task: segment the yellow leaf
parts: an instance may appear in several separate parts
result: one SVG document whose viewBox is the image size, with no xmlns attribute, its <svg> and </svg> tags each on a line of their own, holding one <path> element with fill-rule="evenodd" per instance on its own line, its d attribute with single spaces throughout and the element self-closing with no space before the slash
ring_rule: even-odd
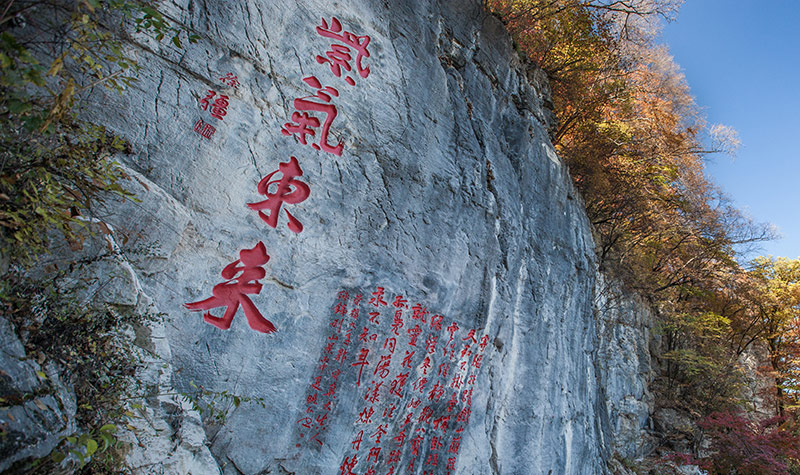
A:
<svg viewBox="0 0 800 475">
<path fill-rule="evenodd" d="M 50 76 L 54 76 L 58 74 L 63 67 L 63 60 L 66 53 L 64 53 L 53 61 L 49 69 L 47 74 Z"/>
</svg>

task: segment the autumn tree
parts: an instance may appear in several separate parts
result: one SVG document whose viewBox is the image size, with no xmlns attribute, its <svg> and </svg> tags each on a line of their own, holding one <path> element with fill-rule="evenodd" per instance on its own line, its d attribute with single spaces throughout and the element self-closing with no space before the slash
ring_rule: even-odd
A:
<svg viewBox="0 0 800 475">
<path fill-rule="evenodd" d="M 755 260 L 751 272 L 758 282 L 758 291 L 752 300 L 752 324 L 748 329 L 750 333 L 763 339 L 768 345 L 770 360 L 774 372 L 777 391 L 776 409 L 782 414 L 786 404 L 796 406 L 800 400 L 800 259 L 762 257 Z"/>
<path fill-rule="evenodd" d="M 737 144 L 734 132 L 722 126 L 707 127 L 678 68 L 666 49 L 655 44 L 656 20 L 673 16 L 679 2 L 659 1 L 491 0 L 486 4 L 505 21 L 519 49 L 548 74 L 552 84 L 554 109 L 558 122 L 551 136 L 582 195 L 594 230 L 600 264 L 620 275 L 630 288 L 649 298 L 660 311 L 665 338 L 664 387 L 674 399 L 709 404 L 708 411 L 731 402 L 736 392 L 736 354 L 730 350 L 742 305 L 721 305 L 730 278 L 741 278 L 743 271 L 736 260 L 740 247 L 771 237 L 768 228 L 753 223 L 734 208 L 722 192 L 704 176 L 704 155 L 731 149 Z M 709 137 L 719 139 L 706 146 Z"/>
</svg>

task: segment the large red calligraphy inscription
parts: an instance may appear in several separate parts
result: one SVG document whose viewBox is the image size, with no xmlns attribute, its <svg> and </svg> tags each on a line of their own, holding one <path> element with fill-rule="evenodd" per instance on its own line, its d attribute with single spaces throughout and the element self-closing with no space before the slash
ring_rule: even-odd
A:
<svg viewBox="0 0 800 475">
<path fill-rule="evenodd" d="M 454 469 L 464 433 L 471 416 L 473 394 L 490 338 L 476 329 L 463 328 L 454 320 L 443 328 L 444 316 L 435 314 L 419 303 L 411 306 L 403 295 L 395 294 L 391 298 L 385 287 L 377 287 L 368 292 L 340 291 L 333 306 L 329 333 L 306 397 L 304 414 L 297 420 L 298 446 L 318 451 L 325 445 L 328 415 L 336 411 L 338 417 L 346 417 L 350 412 L 354 429 L 346 445 L 347 451 L 339 467 L 340 473 L 449 473 Z M 343 441 L 331 441 L 337 446 L 341 447 Z"/>
<path fill-rule="evenodd" d="M 240 258 L 225 267 L 221 273 L 222 277 L 228 280 L 213 287 L 212 292 L 212 297 L 201 301 L 184 304 L 187 309 L 194 311 L 208 310 L 224 306 L 226 309 L 222 317 L 215 317 L 209 312 L 204 313 L 204 320 L 209 323 L 221 329 L 226 330 L 230 328 L 234 316 L 241 305 L 250 327 L 254 330 L 264 333 L 270 333 L 276 330 L 274 326 L 269 320 L 265 319 L 247 295 L 260 293 L 262 285 L 257 281 L 265 276 L 266 272 L 262 266 L 266 264 L 270 258 L 263 243 L 259 242 L 254 248 L 240 251 Z"/>
<path fill-rule="evenodd" d="M 341 156 L 343 147 L 341 142 L 334 146 L 328 143 L 330 128 L 338 113 L 337 107 L 331 103 L 332 97 L 338 97 L 339 93 L 337 89 L 329 86 L 323 87 L 319 80 L 313 75 L 302 79 L 306 84 L 318 90 L 316 94 L 295 99 L 294 104 L 295 110 L 291 117 L 292 122 L 286 122 L 281 130 L 282 134 L 287 136 L 294 135 L 299 142 L 304 145 L 308 143 L 307 136 L 315 136 L 317 131 L 313 130 L 321 127 L 318 143 L 312 143 L 312 148 Z M 318 112 L 324 114 L 324 122 L 320 122 L 318 117 L 308 113 Z"/>
<path fill-rule="evenodd" d="M 310 190 L 307 184 L 295 179 L 303 174 L 296 158 L 292 156 L 289 162 L 280 163 L 279 169 L 269 174 L 260 181 L 257 188 L 259 194 L 266 196 L 266 200 L 256 203 L 248 203 L 248 207 L 254 210 L 258 210 L 259 217 L 274 229 L 277 225 L 278 214 L 283 203 L 294 204 L 302 202 L 309 196 Z M 288 228 L 297 234 L 302 231 L 303 226 L 289 211 L 284 209 L 289 220 Z M 281 173 L 283 177 L 279 180 L 270 180 L 276 173 Z M 276 185 L 277 189 L 274 193 L 270 193 L 268 188 L 272 185 Z M 262 210 L 269 210 L 269 215 L 265 214 Z"/>
<path fill-rule="evenodd" d="M 346 72 L 352 71 L 352 53 L 356 52 L 355 69 L 359 76 L 365 78 L 369 76 L 370 70 L 369 66 L 363 66 L 362 61 L 371 55 L 367 48 L 371 39 L 368 35 L 358 36 L 348 31 L 344 31 L 340 22 L 336 17 L 332 17 L 330 27 L 323 17 L 322 24 L 316 28 L 317 33 L 322 36 L 339 42 L 341 44 L 331 44 L 329 51 L 325 52 L 325 56 L 318 55 L 315 60 L 321 64 L 329 64 L 332 72 L 337 77 L 341 77 L 343 68 Z M 352 76 L 346 75 L 345 80 L 350 86 L 355 85 L 355 81 Z"/>
<path fill-rule="evenodd" d="M 261 292 L 261 284 L 257 281 L 266 275 L 262 267 L 270 259 L 261 241 L 254 249 L 240 251 L 241 258 L 225 268 L 221 275 L 229 281 L 214 286 L 211 297 L 202 301 L 183 304 L 186 308 L 196 311 L 226 306 L 226 311 L 222 317 L 215 317 L 209 311 L 204 314 L 204 320 L 222 329 L 228 329 L 238 308 L 242 306 L 251 328 L 264 333 L 275 332 L 275 326 L 263 317 L 247 295 Z M 331 126 L 338 113 L 337 107 L 331 103 L 333 98 L 339 96 L 339 91 L 333 87 L 325 86 L 313 75 L 302 79 L 306 84 L 317 90 L 316 94 L 294 99 L 295 110 L 289 122 L 285 123 L 280 132 L 287 136 L 293 136 L 303 145 L 308 144 L 307 137 L 315 137 L 321 128 L 318 141 L 312 144 L 312 148 L 337 155 L 342 155 L 343 143 L 333 145 L 328 142 Z M 297 179 L 303 173 L 296 158 L 292 156 L 289 162 L 280 163 L 278 169 L 265 177 L 258 184 L 257 191 L 267 199 L 247 205 L 252 209 L 258 211 L 259 217 L 275 229 L 282 204 L 296 204 L 305 200 L 310 192 L 308 185 Z M 351 53 L 355 52 L 355 71 L 364 79 L 370 74 L 370 68 L 363 65 L 363 60 L 371 55 L 367 48 L 371 38 L 344 31 L 338 18 L 332 17 L 330 26 L 324 18 L 316 30 L 321 36 L 340 42 L 332 45 L 325 57 L 317 56 L 317 62 L 330 65 L 332 74 L 341 78 L 342 69 L 348 72 L 353 70 Z M 227 114 L 230 97 L 213 90 L 207 90 L 206 96 L 198 102 L 201 109 L 209 112 L 212 117 L 222 121 Z M 210 139 L 216 131 L 215 127 L 199 118 L 192 129 L 206 139 Z M 303 230 L 302 223 L 284 208 L 289 221 L 287 225 L 291 231 L 298 233 Z M 225 85 L 235 89 L 242 85 L 232 72 L 218 79 Z M 346 352 L 342 348 L 336 359 L 340 363 L 344 360 Z M 363 354 L 363 360 L 360 364 L 359 379 L 365 365 L 367 353 Z M 349 85 L 354 85 L 355 81 L 350 75 L 344 78 Z M 271 180 L 278 172 L 283 176 L 278 180 Z M 334 393 L 335 381 L 330 388 L 329 393 Z M 269 192 L 274 184 L 277 190 Z M 373 334 L 361 338 L 377 337 Z M 351 336 L 347 333 L 347 344 Z M 319 115 L 325 115 L 321 122 Z"/>
</svg>

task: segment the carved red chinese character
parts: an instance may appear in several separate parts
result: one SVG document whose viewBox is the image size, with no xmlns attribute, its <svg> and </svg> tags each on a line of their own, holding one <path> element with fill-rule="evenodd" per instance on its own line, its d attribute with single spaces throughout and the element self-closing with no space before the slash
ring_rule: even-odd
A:
<svg viewBox="0 0 800 475">
<path fill-rule="evenodd" d="M 367 458 L 367 463 L 369 463 L 370 459 L 374 458 L 374 462 L 377 463 L 379 455 L 380 455 L 381 449 L 380 447 L 372 447 L 369 452 L 369 454 Z"/>
<path fill-rule="evenodd" d="M 370 349 L 362 348 L 358 357 L 357 361 L 350 366 L 359 366 L 359 370 L 357 382 L 357 386 L 360 386 L 360 381 L 364 366 L 369 364 L 367 360 L 368 353 Z"/>
<path fill-rule="evenodd" d="M 451 399 L 448 401 L 447 408 L 448 413 L 452 412 L 455 407 L 458 403 L 458 395 L 457 393 L 453 393 Z"/>
<path fill-rule="evenodd" d="M 376 430 L 370 437 L 374 439 L 375 444 L 380 444 L 381 439 L 383 435 L 387 433 L 385 424 L 380 424 Z"/>
<path fill-rule="evenodd" d="M 448 363 L 441 363 L 438 368 L 437 375 L 441 376 L 444 378 L 446 378 L 450 367 Z"/>
<path fill-rule="evenodd" d="M 489 342 L 489 335 L 485 335 L 481 337 L 481 338 L 479 346 L 480 352 L 484 351 Z"/>
<path fill-rule="evenodd" d="M 464 424 L 468 424 L 471 413 L 471 408 L 472 407 L 468 406 L 462 409 L 459 413 L 457 417 L 457 422 L 463 422 Z"/>
<path fill-rule="evenodd" d="M 407 304 L 407 300 L 401 295 L 397 295 L 394 302 L 391 304 L 396 308 L 408 308 Z"/>
<path fill-rule="evenodd" d="M 391 331 L 397 336 L 399 336 L 399 330 L 403 327 L 402 312 L 401 310 L 397 310 L 394 315 L 393 322 L 391 326 Z"/>
<path fill-rule="evenodd" d="M 433 388 L 430 392 L 428 398 L 429 400 L 433 401 L 437 401 L 441 399 L 443 397 L 444 393 L 444 388 L 438 383 L 440 382 L 436 382 Z"/>
<path fill-rule="evenodd" d="M 438 458 L 439 454 L 437 453 L 430 453 L 425 463 L 426 465 L 437 466 L 438 466 Z M 432 471 L 431 474 L 433 473 Z"/>
<path fill-rule="evenodd" d="M 380 324 L 378 318 L 380 316 L 380 312 L 369 312 L 370 317 L 369 318 L 369 322 L 378 325 Z"/>
<path fill-rule="evenodd" d="M 412 319 L 421 320 L 424 324 L 427 320 L 426 317 L 429 313 L 427 309 L 423 307 L 418 303 L 412 307 Z"/>
<path fill-rule="evenodd" d="M 455 470 L 456 457 L 449 457 L 448 460 L 446 468 L 448 470 Z"/>
<path fill-rule="evenodd" d="M 448 326 L 446 330 L 449 332 L 450 336 L 450 340 L 454 339 L 453 338 L 453 335 L 459 328 L 456 322 L 451 322 L 453 323 L 449 326 Z"/>
<path fill-rule="evenodd" d="M 404 358 L 401 364 L 401 367 L 405 367 L 410 369 L 412 364 L 411 361 L 415 353 L 415 351 L 406 351 L 405 357 Z"/>
<path fill-rule="evenodd" d="M 314 421 L 311 417 L 306 417 L 298 420 L 297 423 L 302 425 L 302 427 L 307 428 L 311 428 Z"/>
<path fill-rule="evenodd" d="M 448 450 L 449 453 L 458 453 L 460 449 L 460 445 L 461 437 L 457 436 L 452 439 L 451 444 Z"/>
<path fill-rule="evenodd" d="M 393 438 L 397 446 L 402 446 L 403 443 L 406 437 L 405 429 L 403 429 L 398 435 Z M 399 456 L 397 461 L 398 463 L 399 461 Z M 391 453 L 390 456 L 391 458 Z M 391 463 L 393 462 L 388 462 Z"/>
<path fill-rule="evenodd" d="M 467 406 L 471 406 L 471 398 L 473 391 L 474 388 L 470 388 L 470 389 L 462 391 L 461 398 L 462 402 L 466 402 Z"/>
<path fill-rule="evenodd" d="M 464 341 L 470 340 L 473 343 L 477 343 L 476 337 L 475 336 L 476 330 L 474 329 L 470 329 L 467 336 L 461 340 Z"/>
<path fill-rule="evenodd" d="M 340 475 L 357 475 L 352 470 L 354 469 L 358 462 L 356 455 L 355 454 L 352 456 L 352 460 L 347 456 L 340 467 Z"/>
<path fill-rule="evenodd" d="M 372 293 L 373 297 L 369 301 L 370 304 L 376 307 L 389 305 L 383 299 L 386 290 L 382 287 L 377 287 L 375 292 Z"/>
<path fill-rule="evenodd" d="M 371 385 L 372 385 L 367 391 L 365 395 L 364 399 L 372 404 L 379 403 L 379 391 L 384 381 L 377 382 L 372 380 Z"/>
<path fill-rule="evenodd" d="M 214 98 L 217 93 L 212 90 L 208 90 L 205 98 L 200 101 L 201 108 L 207 111 L 210 105 L 211 110 L 209 111 L 212 116 L 220 120 L 227 114 L 228 101 L 229 97 L 221 94 L 215 99 L 213 104 L 210 104 L 210 99 Z"/>
<path fill-rule="evenodd" d="M 414 390 L 423 393 L 428 380 L 426 377 L 422 376 L 416 380 L 412 385 Z"/>
<path fill-rule="evenodd" d="M 229 72 L 224 77 L 218 78 L 220 81 L 229 86 L 237 89 L 240 84 L 240 83 L 237 76 L 233 75 L 233 73 Z"/>
<path fill-rule="evenodd" d="M 416 346 L 417 341 L 418 337 L 422 332 L 422 330 L 419 325 L 415 325 L 414 327 L 409 329 L 408 332 L 410 338 L 409 342 L 409 346 Z"/>
<path fill-rule="evenodd" d="M 396 338 L 392 337 L 387 337 L 384 343 L 383 349 L 387 349 L 387 345 L 390 353 L 391 354 L 393 354 L 395 350 L 396 346 Z"/>
<path fill-rule="evenodd" d="M 390 383 L 390 394 L 397 395 L 395 396 L 403 398 L 402 389 L 405 384 L 409 376 L 409 373 L 402 373 L 397 375 L 395 379 Z"/>
<path fill-rule="evenodd" d="M 442 329 L 443 316 L 441 315 L 436 314 L 436 315 L 431 316 L 431 320 L 430 325 L 432 330 L 437 331 L 441 331 Z"/>
<path fill-rule="evenodd" d="M 424 428 L 420 428 L 416 430 L 422 433 L 418 433 L 415 437 L 410 440 L 412 447 L 411 456 L 419 456 L 419 449 L 421 444 L 424 439 Z"/>
<path fill-rule="evenodd" d="M 451 417 L 450 415 L 446 416 L 443 416 L 433 421 L 433 428 L 438 430 L 441 426 L 441 430 L 446 431 L 448 427 L 448 423 Z"/>
<path fill-rule="evenodd" d="M 352 444 L 353 450 L 358 451 L 359 451 L 360 445 L 363 439 L 363 435 L 364 431 L 362 429 L 358 434 L 357 438 L 353 440 L 351 444 Z"/>
<path fill-rule="evenodd" d="M 369 66 L 364 67 L 362 63 L 363 58 L 367 58 L 371 55 L 367 49 L 370 39 L 368 35 L 358 36 L 348 31 L 344 31 L 338 18 L 332 17 L 330 27 L 323 17 L 322 24 L 316 28 L 317 33 L 324 37 L 332 39 L 343 44 L 331 44 L 331 50 L 325 53 L 325 57 L 318 55 L 315 60 L 320 64 L 328 63 L 333 74 L 340 78 L 343 70 L 350 72 L 353 68 L 350 63 L 352 59 L 352 52 L 356 52 L 355 66 L 356 72 L 363 78 L 368 77 L 370 70 Z M 351 76 L 346 76 L 345 81 L 351 86 L 355 84 L 355 80 Z"/>
<path fill-rule="evenodd" d="M 228 265 L 222 270 L 221 275 L 228 281 L 214 286 L 212 292 L 213 296 L 201 301 L 183 304 L 188 309 L 194 311 L 206 310 L 226 306 L 226 311 L 222 317 L 215 317 L 209 312 L 204 312 L 204 321 L 224 330 L 229 329 L 234 316 L 241 304 L 250 327 L 254 330 L 264 333 L 271 333 L 277 330 L 269 320 L 264 318 L 247 295 L 260 293 L 262 285 L 257 281 L 267 275 L 262 266 L 270 260 L 263 243 L 259 242 L 254 248 L 240 251 L 240 258 Z"/>
<path fill-rule="evenodd" d="M 312 143 L 312 147 L 316 150 L 321 150 L 341 157 L 343 146 L 341 142 L 335 146 L 328 144 L 328 138 L 331 126 L 338 113 L 337 107 L 331 104 L 332 96 L 338 97 L 338 90 L 328 86 L 323 88 L 316 76 L 310 76 L 303 79 L 305 83 L 319 91 L 314 95 L 294 99 L 295 110 L 291 117 L 292 122 L 285 123 L 281 131 L 284 136 L 294 135 L 301 144 L 307 145 L 307 136 L 316 136 L 315 128 L 322 127 L 318 143 Z M 317 117 L 301 111 L 321 112 L 325 114 L 325 119 L 322 123 Z"/>
<path fill-rule="evenodd" d="M 433 410 L 430 406 L 426 406 L 422 411 L 418 419 L 418 423 L 423 424 L 430 424 L 433 416 Z"/>
<path fill-rule="evenodd" d="M 372 424 L 372 419 L 371 419 L 375 412 L 373 407 L 371 405 L 369 408 L 365 407 L 364 408 L 359 415 L 355 423 L 358 424 Z"/>
<path fill-rule="evenodd" d="M 379 362 L 376 367 L 374 371 L 374 375 L 378 375 L 380 378 L 385 379 L 388 375 L 390 371 L 389 367 L 391 362 L 391 355 L 382 355 Z"/>
<path fill-rule="evenodd" d="M 325 445 L 323 443 L 318 437 L 319 436 L 321 432 L 317 432 L 309 439 L 310 443 L 312 441 L 317 443 L 321 446 Z"/>
<path fill-rule="evenodd" d="M 414 414 L 413 412 L 409 412 L 406 416 L 406 417 L 401 427 L 402 428 L 411 423 L 414 416 Z"/>
<path fill-rule="evenodd" d="M 302 172 L 296 158 L 292 156 L 289 162 L 279 163 L 279 169 L 269 174 L 260 181 L 257 188 L 259 194 L 266 196 L 266 200 L 255 203 L 248 203 L 249 208 L 258 211 L 259 217 L 271 227 L 276 229 L 279 212 L 283 203 L 296 204 L 305 200 L 310 195 L 310 190 L 307 184 L 295 179 L 295 177 L 302 176 Z M 303 230 L 303 225 L 284 208 L 289 220 L 288 228 L 297 234 Z M 270 180 L 277 172 L 282 174 L 281 180 Z M 270 185 L 278 184 L 274 193 L 269 192 Z M 268 210 L 270 214 L 266 215 L 262 210 Z"/>
<path fill-rule="evenodd" d="M 205 138 L 210 139 L 213 134 L 215 133 L 216 129 L 212 126 L 201 119 L 198 119 L 194 126 L 193 130 Z"/>
<path fill-rule="evenodd" d="M 428 335 L 426 339 L 425 346 L 426 344 L 426 352 L 429 354 L 434 354 L 435 352 L 436 344 L 438 339 L 438 335 L 432 333 L 432 334 Z"/>
</svg>

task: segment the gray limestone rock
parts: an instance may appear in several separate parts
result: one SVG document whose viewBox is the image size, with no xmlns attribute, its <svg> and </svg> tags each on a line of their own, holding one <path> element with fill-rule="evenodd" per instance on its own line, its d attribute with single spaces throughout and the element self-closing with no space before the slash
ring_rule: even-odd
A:
<svg viewBox="0 0 800 475">
<path fill-rule="evenodd" d="M 503 25 L 476 1 L 338 2 L 311 0 L 294 2 L 170 0 L 162 3 L 164 12 L 203 37 L 182 49 L 134 33 L 128 49 L 141 63 L 140 80 L 123 95 L 97 90 L 86 103 L 87 115 L 130 140 L 133 154 L 121 157 L 138 200 L 110 204 L 101 219 L 115 230 L 115 245 L 125 277 L 108 298 L 133 306 L 147 305 L 166 315 L 162 325 L 150 329 L 151 344 L 168 367 L 144 377 L 157 388 L 143 411 L 152 423 L 130 435 L 139 442 L 128 461 L 142 473 L 248 473 L 603 474 L 612 450 L 636 453 L 650 406 L 647 314 L 632 301 L 613 313 L 602 308 L 591 229 L 566 168 L 547 137 L 552 118 L 545 75 L 521 62 Z M 196 387 L 231 396 L 221 424 L 159 394 L 191 391 Z M 213 322 L 234 302 L 241 304 L 227 331 L 211 325 L 183 304 L 206 301 Z M 313 135 L 292 135 L 306 112 Z M 257 311 L 278 329 L 269 335 L 252 329 L 265 327 Z M 309 187 L 291 182 L 292 156 L 303 172 L 292 177 Z M 284 198 L 280 208 L 267 209 L 276 197 Z M 242 402 L 243 398 L 263 399 L 264 405 Z M 341 156 L 325 151 L 341 143 Z M 262 242 L 270 261 L 258 254 Z"/>
<path fill-rule="evenodd" d="M 12 325 L 4 317 L 0 317 L 0 397 L 2 401 L 0 405 L 0 471 L 5 471 L 16 462 L 29 458 L 36 458 L 48 455 L 59 442 L 61 437 L 70 434 L 75 428 L 74 418 L 76 407 L 74 396 L 67 386 L 63 384 L 54 365 L 49 363 L 43 367 L 27 354 Z"/>
</svg>

